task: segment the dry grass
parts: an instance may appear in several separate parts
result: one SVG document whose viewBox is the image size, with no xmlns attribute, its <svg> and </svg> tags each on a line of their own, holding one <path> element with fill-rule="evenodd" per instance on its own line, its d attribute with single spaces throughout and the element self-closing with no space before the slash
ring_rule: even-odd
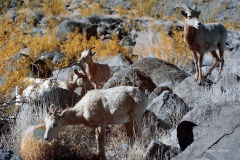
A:
<svg viewBox="0 0 240 160">
<path fill-rule="evenodd" d="M 172 37 L 166 34 L 164 29 L 160 26 L 153 25 L 152 27 L 149 27 L 145 29 L 139 37 L 139 39 L 138 43 L 135 47 L 133 53 L 140 56 L 140 57 L 144 57 L 153 56 L 168 62 L 177 66 L 180 68 L 183 68 L 191 62 L 192 56 L 191 58 L 192 55 L 190 51 L 184 42 L 182 38 L 183 33 L 182 31 L 178 31 L 175 29 L 173 29 L 173 33 Z"/>
<path fill-rule="evenodd" d="M 62 66 L 67 66 L 68 64 L 68 60 L 71 59 L 76 56 L 77 56 L 78 61 L 80 59 L 82 51 L 86 48 L 95 47 L 94 50 L 98 52 L 97 53 L 96 56 L 93 57 L 96 59 L 104 59 L 110 56 L 114 56 L 118 54 L 119 53 L 125 54 L 125 55 L 129 56 L 126 50 L 119 44 L 119 38 L 118 40 L 117 36 L 113 37 L 109 41 L 105 42 L 100 39 L 94 38 L 96 37 L 91 37 L 88 41 L 85 34 L 80 34 L 76 32 L 74 33 L 68 33 L 67 39 L 65 42 L 64 41 L 60 47 L 61 48 L 61 52 L 65 53 L 67 57 L 66 61 L 63 62 Z"/>
<path fill-rule="evenodd" d="M 94 3 L 90 5 L 89 6 L 84 8 L 80 8 L 79 11 L 81 15 L 82 16 L 84 17 L 98 15 L 105 15 L 105 13 L 103 9 L 102 10 L 102 5 L 98 3 Z"/>
<path fill-rule="evenodd" d="M 43 0 L 44 13 L 48 15 L 57 15 L 64 14 L 64 5 L 65 5 L 62 0 Z"/>
</svg>

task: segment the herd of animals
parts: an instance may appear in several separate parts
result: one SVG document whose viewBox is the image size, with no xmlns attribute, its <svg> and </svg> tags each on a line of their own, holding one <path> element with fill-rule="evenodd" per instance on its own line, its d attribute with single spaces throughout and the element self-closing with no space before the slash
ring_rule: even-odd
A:
<svg viewBox="0 0 240 160">
<path fill-rule="evenodd" d="M 59 113 L 55 111 L 48 111 L 44 121 L 45 121 L 46 129 L 44 136 L 45 140 L 51 141 L 64 126 L 71 125 L 78 125 L 83 124 L 89 127 L 97 128 L 97 141 L 99 154 L 97 155 L 102 159 L 106 159 L 105 150 L 105 141 L 106 127 L 109 125 L 124 124 L 127 134 L 131 141 L 129 142 L 133 142 L 134 138 L 141 135 L 140 127 L 143 114 L 146 110 L 148 103 L 148 98 L 146 94 L 142 92 L 139 88 L 131 86 L 120 86 L 107 89 L 101 89 L 100 85 L 108 80 L 110 76 L 110 70 L 109 65 L 93 62 L 92 57 L 96 53 L 91 51 L 93 48 L 83 50 L 81 57 L 81 61 L 79 62 L 85 63 L 85 72 L 88 79 L 95 85 L 94 90 L 88 91 L 84 97 L 72 108 L 68 108 Z M 198 19 L 201 12 L 196 10 L 195 7 L 191 8 L 185 4 L 179 4 L 174 7 L 177 8 L 182 8 L 181 13 L 185 18 L 184 34 L 183 37 L 186 44 L 192 50 L 195 64 L 196 72 L 195 80 L 197 81 L 198 85 L 202 85 L 204 83 L 204 79 L 208 76 L 219 61 L 220 65 L 217 80 L 220 76 L 224 62 L 223 55 L 227 37 L 227 30 L 222 24 L 214 23 L 202 24 Z M 214 60 L 212 65 L 203 77 L 201 69 L 203 57 L 206 52 L 210 52 Z M 218 54 L 217 54 L 216 50 L 218 50 Z"/>
</svg>

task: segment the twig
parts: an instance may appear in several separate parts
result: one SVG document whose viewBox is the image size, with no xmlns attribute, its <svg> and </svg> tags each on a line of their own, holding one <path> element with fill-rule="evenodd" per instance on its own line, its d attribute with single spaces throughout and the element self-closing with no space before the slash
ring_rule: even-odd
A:
<svg viewBox="0 0 240 160">
<path fill-rule="evenodd" d="M 0 48 L 0 50 L 9 42 L 11 38 L 9 38 Z"/>
</svg>

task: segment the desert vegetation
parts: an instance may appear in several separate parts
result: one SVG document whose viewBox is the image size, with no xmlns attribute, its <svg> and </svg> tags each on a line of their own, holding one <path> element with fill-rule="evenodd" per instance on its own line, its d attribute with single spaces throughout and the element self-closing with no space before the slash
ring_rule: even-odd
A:
<svg viewBox="0 0 240 160">
<path fill-rule="evenodd" d="M 42 80 L 47 80 L 53 78 L 63 81 L 67 81 L 67 73 L 71 74 L 75 69 L 84 73 L 84 66 L 78 64 L 84 49 L 93 47 L 97 53 L 93 58 L 94 62 L 109 64 L 111 71 L 111 75 L 109 79 L 121 73 L 121 78 L 116 85 L 131 85 L 140 86 L 139 78 L 142 82 L 148 82 L 144 89 L 152 87 L 150 94 L 148 91 L 149 103 L 148 109 L 152 111 L 171 129 L 156 128 L 159 124 L 153 120 L 150 126 L 148 119 L 143 121 L 141 138 L 137 139 L 134 144 L 130 147 L 126 133 L 121 125 L 108 128 L 106 136 L 106 158 L 111 159 L 146 159 L 146 153 L 149 143 L 156 140 L 164 144 L 157 155 L 164 159 L 172 158 L 182 152 L 172 136 L 175 132 L 176 127 L 184 116 L 191 110 L 198 107 L 225 103 L 239 100 L 240 95 L 239 80 L 239 29 L 239 18 L 236 13 L 240 12 L 239 2 L 222 1 L 221 5 L 214 0 L 208 2 L 196 0 L 192 2 L 184 2 L 191 6 L 195 3 L 202 12 L 199 19 L 202 23 L 215 22 L 220 23 L 226 27 L 228 32 L 227 46 L 224 53 L 225 64 L 219 81 L 214 84 L 211 80 L 218 74 L 215 68 L 209 76 L 208 86 L 199 86 L 191 81 L 195 72 L 191 51 L 184 42 L 183 37 L 184 18 L 173 8 L 179 1 L 135 0 L 124 1 L 102 0 L 85 0 L 81 1 L 67 0 L 23 0 L 19 1 L 9 0 L 0 0 L 0 95 L 0 149 L 10 149 L 17 155 L 21 156 L 20 150 L 23 133 L 31 126 L 44 124 L 43 120 L 46 114 L 45 102 L 38 101 L 31 103 L 23 101 L 23 91 L 32 83 L 26 80 L 30 78 Z M 68 126 L 56 137 L 57 145 L 56 159 L 72 158 L 83 159 L 93 159 L 98 152 L 95 143 L 95 130 L 84 126 Z M 210 61 L 207 55 L 203 62 L 202 72 L 208 71 Z M 88 90 L 82 91 L 78 88 L 70 93 L 78 94 L 80 100 Z M 154 62 L 148 71 L 143 63 L 149 59 Z M 164 108 L 170 104 L 171 112 Z M 50 92 L 50 99 L 56 98 Z M 36 73 L 47 71 L 40 76 Z M 199 117 L 196 122 L 203 123 Z M 151 110 L 156 104 L 157 108 Z M 120 57 L 125 58 L 115 60 Z"/>
</svg>

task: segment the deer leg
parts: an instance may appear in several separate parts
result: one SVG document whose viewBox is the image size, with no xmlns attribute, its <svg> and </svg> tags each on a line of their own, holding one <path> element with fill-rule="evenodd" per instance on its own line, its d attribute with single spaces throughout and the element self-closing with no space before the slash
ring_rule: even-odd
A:
<svg viewBox="0 0 240 160">
<path fill-rule="evenodd" d="M 98 127 L 96 131 L 97 131 L 97 133 L 96 137 L 97 137 L 98 148 L 99 154 L 97 155 L 103 159 L 101 160 L 105 160 L 106 159 L 105 150 L 105 141 L 106 127 L 107 126 L 103 125 L 99 127 Z"/>
<path fill-rule="evenodd" d="M 124 124 L 127 134 L 127 136 L 128 136 L 130 140 L 130 141 L 131 146 L 134 142 L 135 140 L 135 138 L 140 136 L 140 131 L 139 124 L 135 118 L 134 116 L 130 116 L 131 121 Z"/>
<path fill-rule="evenodd" d="M 94 87 L 94 89 L 98 89 L 97 86 L 97 84 L 93 83 L 92 83 Z"/>
<path fill-rule="evenodd" d="M 197 62 L 198 64 L 198 57 L 196 52 L 193 52 L 193 55 L 195 67 L 196 73 L 195 77 L 195 81 L 197 81 L 199 76 L 199 71 L 198 66 Z"/>
<path fill-rule="evenodd" d="M 125 129 L 127 133 L 127 135 L 130 140 L 130 144 L 133 144 L 134 138 L 133 123 L 131 120 L 130 122 L 126 122 L 124 125 Z"/>
<path fill-rule="evenodd" d="M 218 58 L 217 54 L 215 50 L 214 50 L 212 51 L 211 52 L 211 56 L 212 56 L 214 61 L 213 62 L 213 63 L 204 76 L 205 79 L 209 74 L 210 76 L 210 74 L 215 66 L 216 66 L 218 59 Z"/>
<path fill-rule="evenodd" d="M 220 66 L 219 70 L 218 75 L 215 80 L 216 82 L 219 78 L 224 64 L 223 52 L 224 54 L 224 49 L 219 49 L 219 56 L 220 62 Z"/>
<path fill-rule="evenodd" d="M 201 53 L 199 54 L 198 63 L 198 68 L 199 72 L 198 81 L 198 85 L 202 85 L 202 70 L 201 69 L 202 65 L 203 53 Z"/>
<path fill-rule="evenodd" d="M 133 116 L 132 117 L 133 125 L 134 129 L 133 127 L 134 131 L 134 133 L 136 137 L 140 137 L 141 135 L 141 133 L 140 128 L 141 130 L 140 126 L 141 128 L 142 116 L 138 118 Z"/>
</svg>

